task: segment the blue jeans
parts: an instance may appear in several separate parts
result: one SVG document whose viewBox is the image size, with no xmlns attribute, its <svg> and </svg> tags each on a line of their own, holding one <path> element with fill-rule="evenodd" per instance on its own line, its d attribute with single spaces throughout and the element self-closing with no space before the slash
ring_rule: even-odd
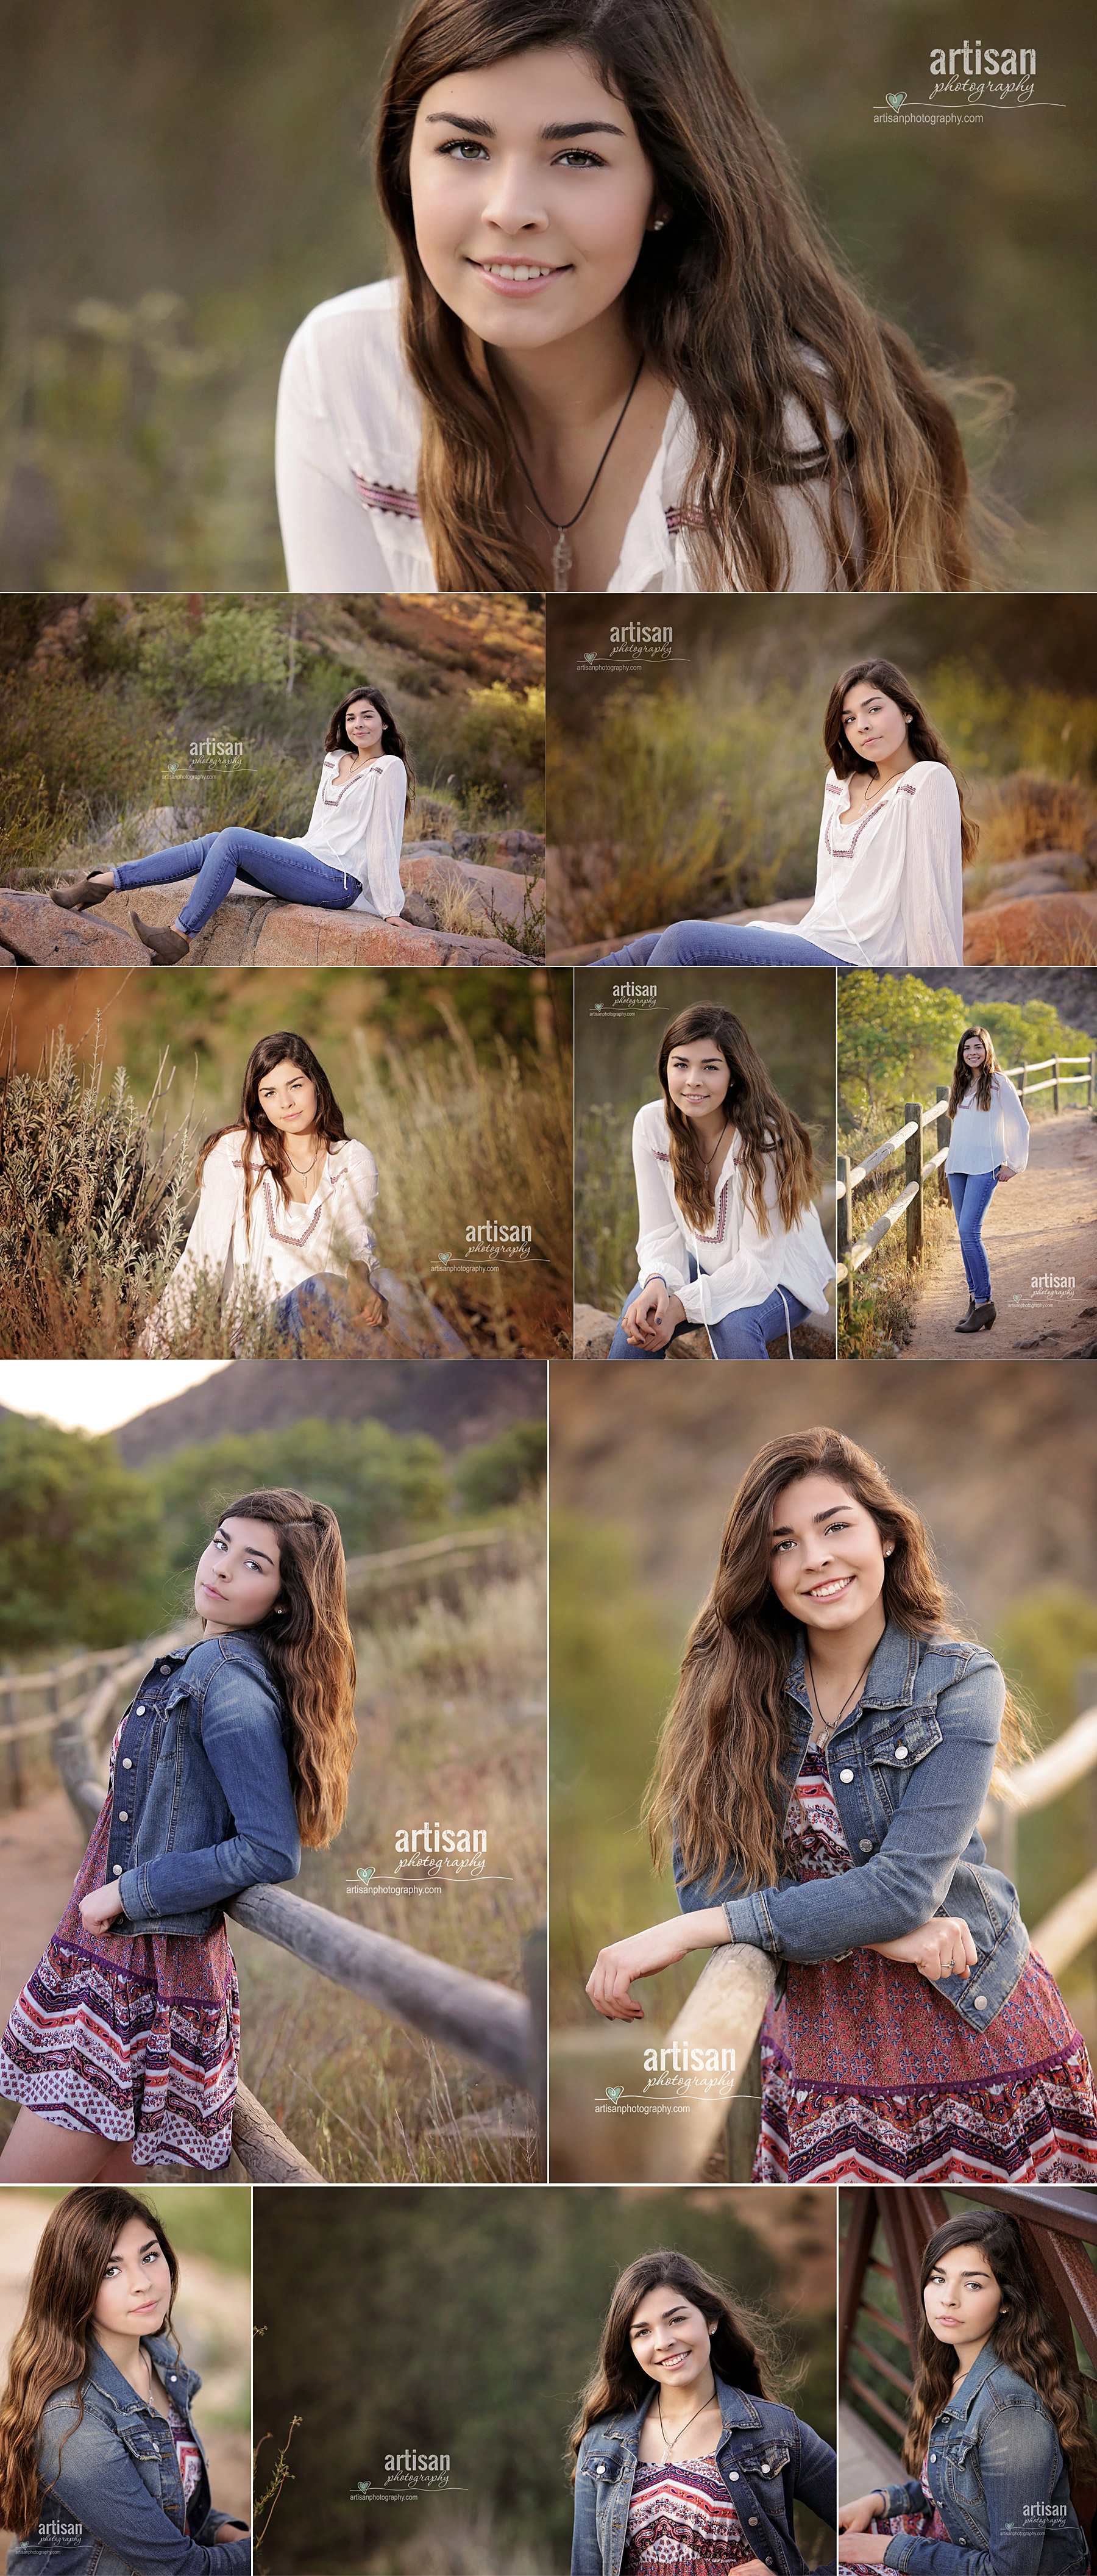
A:
<svg viewBox="0 0 1097 2576">
<path fill-rule="evenodd" d="M 273 1317 L 280 1336 L 292 1347 L 295 1358 L 303 1357 L 303 1337 L 307 1331 L 311 1343 L 319 1340 L 337 1356 L 353 1357 L 359 1346 L 359 1333 L 377 1328 L 361 1327 L 347 1313 L 348 1283 L 340 1275 L 313 1275 L 282 1295 L 274 1306 Z"/>
<path fill-rule="evenodd" d="M 194 874 L 198 879 L 178 917 L 183 933 L 192 938 L 202 930 L 228 894 L 235 877 L 285 901 L 337 909 L 348 909 L 364 891 L 359 880 L 324 864 L 290 842 L 243 827 L 231 827 L 134 862 L 125 862 L 114 869 L 115 886 L 123 891 L 176 882 Z"/>
<path fill-rule="evenodd" d="M 751 964 L 761 966 L 810 965 L 834 968 L 847 963 L 793 932 L 772 932 L 767 924 L 724 924 L 700 920 L 675 923 L 667 931 L 644 934 L 622 949 L 593 962 L 602 967 L 618 966 L 637 967 L 678 965 L 687 966 Z"/>
<path fill-rule="evenodd" d="M 965 1275 L 970 1294 L 981 1304 L 992 1297 L 988 1262 L 981 1238 L 981 1225 L 998 1180 L 999 1167 L 993 1171 L 975 1174 L 947 1173 L 948 1185 L 958 1227 Z"/>
<path fill-rule="evenodd" d="M 740 1359 L 767 1360 L 767 1342 L 786 1332 L 786 1303 L 788 1330 L 805 1319 L 809 1311 L 790 1291 L 777 1289 L 760 1305 L 739 1309 L 706 1328 L 716 1357 L 721 1360 Z M 629 1293 L 608 1354 L 611 1360 L 664 1360 L 669 1343 L 656 1352 L 630 1345 L 623 1328 L 624 1315 L 640 1293 L 639 1282 Z M 696 1327 L 685 1320 L 676 1325 L 670 1339 Z M 698 1277 L 698 1266 L 693 1255 L 688 1256 L 691 1282 Z"/>
</svg>

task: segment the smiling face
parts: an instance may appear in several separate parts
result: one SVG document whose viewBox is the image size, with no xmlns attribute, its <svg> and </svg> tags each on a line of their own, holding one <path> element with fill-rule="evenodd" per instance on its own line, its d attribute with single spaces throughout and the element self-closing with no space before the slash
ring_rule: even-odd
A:
<svg viewBox="0 0 1097 2576">
<path fill-rule="evenodd" d="M 205 1635 L 224 1635 L 259 1624 L 271 1610 L 281 1588 L 280 1554 L 277 1531 L 266 1523 L 243 1518 L 222 1521 L 201 1558 L 195 1577 L 195 1608 L 204 1625 Z"/>
<path fill-rule="evenodd" d="M 923 2294 L 923 2304 L 928 2323 L 940 2341 L 949 2345 L 982 2347 L 994 2331 L 1002 2305 L 1002 2292 L 981 2247 L 963 2244 L 944 2253 L 927 2278 Z"/>
<path fill-rule="evenodd" d="M 630 2347 L 646 2374 L 662 2386 L 681 2385 L 691 2388 L 695 2406 L 702 2404 L 711 2377 L 710 2334 L 704 2313 L 671 2285 L 661 2284 L 640 2300 L 634 2313 L 629 2330 Z"/>
<path fill-rule="evenodd" d="M 810 1474 L 781 1490 L 774 1505 L 769 1578 L 783 1607 L 809 1629 L 834 1633 L 852 1626 L 879 1607 L 885 1570 L 884 1546 L 874 1517 L 828 1474 Z"/>
<path fill-rule="evenodd" d="M 977 1071 L 984 1063 L 986 1056 L 986 1048 L 981 1037 L 975 1034 L 965 1039 L 963 1046 L 963 1061 L 970 1070 Z"/>
<path fill-rule="evenodd" d="M 842 701 L 842 726 L 847 745 L 864 760 L 875 765 L 892 757 L 903 745 L 908 729 L 908 722 L 899 706 L 878 687 L 864 681 L 851 684 Z"/>
<path fill-rule="evenodd" d="M 685 1116 L 700 1119 L 713 1115 L 725 1106 L 731 1082 L 731 1072 L 723 1053 L 714 1039 L 705 1038 L 675 1047 L 668 1059 L 666 1067 L 667 1085 L 671 1100 Z"/>
<path fill-rule="evenodd" d="M 375 754 L 379 750 L 384 730 L 384 717 L 368 698 L 362 698 L 354 701 L 347 710 L 344 719 L 344 727 L 348 740 L 355 752 Z"/>
<path fill-rule="evenodd" d="M 588 58 L 561 46 L 526 51 L 480 70 L 451 73 L 431 86 L 420 101 L 412 139 L 409 172 L 417 246 L 425 273 L 446 305 L 485 343 L 516 350 L 541 348 L 583 328 L 615 305 L 634 269 L 645 231 L 656 215 L 653 175 L 627 107 L 603 83 Z"/>
<path fill-rule="evenodd" d="M 318 1112 L 318 1096 L 315 1084 L 300 1068 L 288 1060 L 284 1060 L 260 1080 L 257 1094 L 259 1105 L 272 1125 L 282 1134 L 305 1138 L 315 1129 Z"/>
<path fill-rule="evenodd" d="M 114 2244 L 91 2316 L 99 2337 L 134 2338 L 159 2332 L 171 2297 L 170 2269 L 159 2243 L 142 2218 L 134 2217 L 125 2224 Z"/>
</svg>

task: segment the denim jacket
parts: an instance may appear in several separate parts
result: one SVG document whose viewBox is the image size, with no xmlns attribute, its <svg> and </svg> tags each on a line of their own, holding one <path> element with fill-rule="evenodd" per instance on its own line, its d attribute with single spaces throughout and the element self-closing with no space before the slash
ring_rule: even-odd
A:
<svg viewBox="0 0 1097 2576">
<path fill-rule="evenodd" d="M 778 2576 L 805 2576 L 806 2564 L 794 2538 L 793 2500 L 796 2495 L 831 2526 L 836 2520 L 836 2461 L 833 2449 L 791 2410 L 733 2388 L 717 2377 L 715 2383 L 724 2423 L 715 2456 L 746 2536 L 757 2556 Z M 641 2429 L 656 2394 L 655 2384 L 635 2411 L 601 2418 L 585 2434 L 578 2457 L 571 2576 L 620 2576 Z"/>
<path fill-rule="evenodd" d="M 130 1706 L 116 1754 L 106 1879 L 118 1881 L 124 1911 L 109 1930 L 199 1936 L 220 1922 L 226 1900 L 252 1885 L 289 1879 L 300 1871 L 301 1849 L 287 1754 L 288 1718 L 278 1689 L 258 1643 L 244 1630 L 165 1654 L 150 1670 Z"/>
<path fill-rule="evenodd" d="M 75 2383 L 54 2393 L 44 2408 L 39 2435 L 39 2469 L 44 2492 L 38 2524 L 27 2538 L 15 2541 L 8 2555 L 9 2576 L 149 2576 L 246 2576 L 251 2564 L 251 2538 L 242 2524 L 238 2540 L 217 2544 L 212 2535 L 228 2518 L 212 2506 L 204 2453 L 198 2485 L 186 2506 L 171 2427 L 148 2401 L 137 2394 L 94 2339 L 89 2346 L 89 2371 L 83 2383 L 83 2414 L 78 2422 L 79 2396 Z M 168 2395 L 201 2452 L 190 2409 L 201 2380 L 182 2361 L 168 2336 L 142 2339 Z"/>
<path fill-rule="evenodd" d="M 928 2486 L 949 2533 L 948 2543 L 901 2533 L 888 2542 L 884 2566 L 911 2571 L 911 2576 L 1080 2576 L 1090 2563 L 1087 2543 L 1070 2501 L 1068 2473 L 1052 2419 L 1034 2387 L 998 2359 L 991 2342 L 977 2357 L 957 2393 L 941 2408 L 931 2431 L 926 2472 Z M 915 2479 L 885 2490 L 885 2514 L 928 2512 L 920 2481 Z"/>
<path fill-rule="evenodd" d="M 989 1866 L 977 1825 L 994 1766 L 1004 1702 L 1004 1678 L 987 1650 L 969 1643 L 910 1636 L 889 1623 L 874 1655 L 861 1701 L 834 1730 L 822 1755 L 854 1867 L 841 1875 L 800 1885 L 786 1872 L 776 1887 L 740 1894 L 741 1871 L 714 1882 L 684 1882 L 677 1847 L 673 1865 L 680 1905 L 686 1912 L 721 1903 L 733 1939 L 796 1961 L 817 1962 L 915 1930 L 941 1912 L 967 1919 L 978 1957 L 968 1977 L 944 1977 L 935 1986 L 971 2029 L 986 2029 L 1003 2008 L 1023 1973 L 1030 1948 L 1015 1889 L 1003 1874 Z M 781 1764 L 783 1823 L 813 1724 L 800 1640 L 785 1687 L 791 1739 Z"/>
</svg>

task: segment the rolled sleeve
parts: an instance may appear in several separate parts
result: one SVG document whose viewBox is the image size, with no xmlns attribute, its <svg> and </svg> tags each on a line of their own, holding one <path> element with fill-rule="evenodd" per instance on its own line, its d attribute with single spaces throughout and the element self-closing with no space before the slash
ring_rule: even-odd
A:
<svg viewBox="0 0 1097 2576">
<path fill-rule="evenodd" d="M 170 2520 L 145 2484 L 120 2439 L 86 2401 L 82 2420 L 73 2426 L 76 2410 L 69 2400 L 48 2406 L 43 2414 L 39 2464 L 47 2503 L 60 2502 L 97 2540 L 141 2576 L 245 2576 L 251 2565 L 250 2535 L 223 2545 L 194 2540 Z"/>
<path fill-rule="evenodd" d="M 173 1851 L 133 1866 L 117 1881 L 125 1915 L 134 1928 L 155 1929 L 158 1918 L 223 1904 L 247 1887 L 292 1879 L 300 1870 L 301 1845 L 282 1730 L 281 1705 L 273 1684 L 251 1666 L 229 1659 L 209 1679 L 200 1720 L 202 1745 L 232 1817 L 236 1832 L 212 1846 L 190 1851 Z"/>
</svg>

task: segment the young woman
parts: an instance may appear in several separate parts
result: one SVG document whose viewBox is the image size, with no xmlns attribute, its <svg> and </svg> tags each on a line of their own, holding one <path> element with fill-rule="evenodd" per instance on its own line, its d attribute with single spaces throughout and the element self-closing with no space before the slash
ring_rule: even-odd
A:
<svg viewBox="0 0 1097 2576">
<path fill-rule="evenodd" d="M 988 1864 L 978 1826 L 1001 1742 L 1009 1760 L 1024 1748 L 1019 1721 L 993 1657 L 954 1628 L 922 1521 L 870 1457 L 842 1434 L 821 1427 L 771 1440 L 750 1463 L 729 1511 L 717 1575 L 690 1633 L 677 1695 L 663 1731 L 648 1813 L 655 1861 L 671 1846 L 681 1915 L 602 1950 L 586 1991 L 607 2018 L 643 2018 L 630 1984 L 694 1950 L 740 1940 L 780 1961 L 779 1993 L 762 2022 L 762 2125 L 754 2179 L 771 2182 L 924 2181 L 1066 2182 L 1097 2179 L 1097 2104 L 1085 2045 L 1024 1928 L 1014 1887 Z"/>
<path fill-rule="evenodd" d="M 780 141 L 731 67 L 707 0 L 471 0 L 419 0 L 398 38 L 378 117 L 377 190 L 395 240 L 402 275 L 321 303 L 298 330 L 284 362 L 276 428 L 279 505 L 290 589 L 679 591 L 969 588 L 973 574 L 966 470 L 955 418 L 904 335 L 872 313 L 815 224 Z"/>
<path fill-rule="evenodd" d="M 996 1064 L 992 1039 L 986 1028 L 971 1027 L 962 1034 L 953 1071 L 948 1108 L 952 1125 L 945 1170 L 958 1228 L 969 1297 L 968 1313 L 955 1326 L 956 1333 L 968 1334 L 992 1327 L 996 1318 L 987 1259 L 981 1236 L 982 1224 L 996 1186 L 1022 1174 L 1028 1162 L 1029 1124 L 1018 1094 L 1008 1076 Z"/>
<path fill-rule="evenodd" d="M 247 2576 L 252 2554 L 247 2527 L 212 2506 L 206 2460 L 190 2409 L 201 2379 L 183 2360 L 171 2321 L 179 2274 L 175 2255 L 154 2209 L 128 2190 L 100 2186 L 72 2191 L 51 2210 L 38 2243 L 24 2318 L 12 2340 L 7 2385 L 0 2403 L 0 2523 L 18 2536 L 7 2557 L 11 2576 L 32 2576 L 44 2567 L 86 2576 Z"/>
<path fill-rule="evenodd" d="M 152 1357 L 168 1346 L 172 1331 L 185 1331 L 194 1293 L 211 1281 L 223 1297 L 266 1301 L 273 1310 L 281 1335 L 299 1354 L 306 1331 L 344 1355 L 387 1318 L 387 1304 L 375 1285 L 376 1262 L 371 1220 L 379 1187 L 376 1160 L 366 1145 L 347 1137 L 344 1119 L 325 1072 L 308 1044 L 293 1032 L 277 1032 L 258 1041 L 245 1066 L 238 1121 L 205 1139 L 198 1160 L 199 1207 L 186 1247 L 146 1331 L 145 1346 Z"/>
<path fill-rule="evenodd" d="M 205 2172 L 221 2172 L 229 2160 L 239 2045 L 238 1992 L 223 1909 L 243 1889 L 296 1876 L 302 1844 L 325 1847 L 343 1825 L 354 1744 L 355 1651 L 347 1619 L 343 1547 L 334 1513 L 290 1489 L 247 1493 L 227 1509 L 198 1564 L 193 1594 L 203 1633 L 199 1644 L 167 1652 L 152 1665 L 113 1739 L 109 1791 L 61 1924 L 14 2007 L 0 2045 L 0 2093 L 22 2105 L 0 2161 L 3 2183 L 130 2178 L 152 2163 L 171 2162 Z"/>
<path fill-rule="evenodd" d="M 664 1100 L 642 1106 L 633 1125 L 633 1154 L 639 1210 L 639 1282 L 630 1292 L 611 1346 L 610 1359 L 662 1359 L 676 1334 L 703 1322 L 716 1358 L 768 1358 L 767 1341 L 784 1333 L 792 1358 L 791 1329 L 811 1312 L 827 1315 L 825 1287 L 836 1274 L 812 1200 L 812 1150 L 808 1131 L 775 1090 L 741 1020 L 719 1004 L 698 1003 L 677 1016 L 662 1036 L 657 1067 Z"/>
<path fill-rule="evenodd" d="M 1032 2269 L 1017 2223 L 1009 2216 L 974 2210 L 951 2217 L 931 2238 L 923 2256 L 917 2371 L 903 2456 L 910 2479 L 860 2497 L 839 2511 L 839 2562 L 846 2569 L 884 2566 L 911 2571 L 911 2576 L 967 2576 L 973 2562 L 1002 2576 L 1083 2576 L 1090 2563 L 1088 2544 L 1070 2498 L 1072 2480 L 1092 2487 L 1097 2475 L 1097 2452 L 1078 2402 L 1074 2355 L 1064 2350 Z"/>
<path fill-rule="evenodd" d="M 848 668 L 831 691 L 824 722 L 824 743 L 831 765 L 825 784 L 814 903 L 795 930 L 773 922 L 734 924 L 694 921 L 644 935 L 600 962 L 605 965 L 805 964 L 886 968 L 963 963 L 962 868 L 977 847 L 978 827 L 968 818 L 945 746 L 903 674 L 890 661 L 873 657 Z"/>
<path fill-rule="evenodd" d="M 738 2306 L 721 2282 L 676 2250 L 644 2254 L 619 2275 L 606 2317 L 599 2358 L 582 2397 L 571 2435 L 575 2513 L 571 2576 L 640 2576 L 653 2569 L 717 2576 L 732 2568 L 762 2576 L 800 2576 L 807 2566 L 795 2539 L 794 2500 L 797 2496 L 830 2525 L 835 2521 L 835 2453 L 822 2438 L 770 2395 L 768 2362 L 759 2323 Z"/>
<path fill-rule="evenodd" d="M 171 927 L 149 926 L 130 908 L 133 929 L 158 963 L 171 965 L 187 958 L 192 943 L 225 900 L 237 878 L 284 901 L 341 911 L 352 910 L 394 922 L 400 917 L 404 901 L 399 868 L 407 790 L 415 781 L 409 749 L 380 689 L 369 687 L 354 690 L 334 712 L 325 739 L 325 754 L 307 834 L 298 839 L 284 839 L 234 826 L 136 861 L 83 874 L 53 889 L 53 900 L 64 909 L 82 910 L 104 901 L 112 891 L 173 883 L 195 875 L 195 884 Z"/>
</svg>

